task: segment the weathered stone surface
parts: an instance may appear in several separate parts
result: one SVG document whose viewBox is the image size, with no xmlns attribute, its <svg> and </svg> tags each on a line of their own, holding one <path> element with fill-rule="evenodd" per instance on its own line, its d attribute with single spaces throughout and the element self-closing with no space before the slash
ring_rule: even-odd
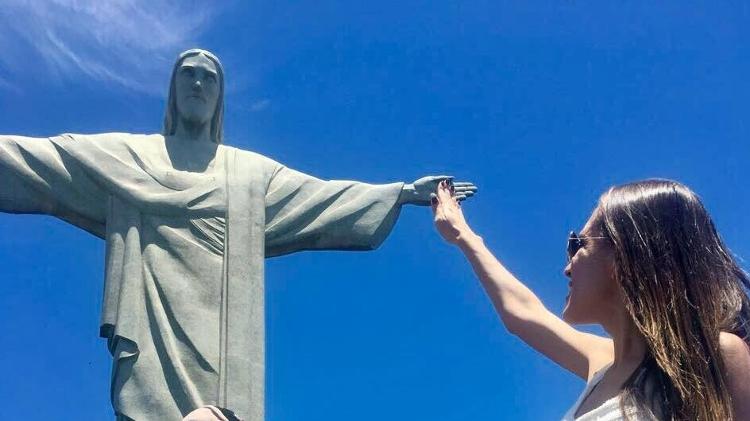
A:
<svg viewBox="0 0 750 421">
<path fill-rule="evenodd" d="M 248 421 L 264 419 L 264 258 L 305 250 L 326 249 L 367 250 L 376 248 L 390 232 L 403 203 L 426 205 L 439 177 L 425 177 L 412 184 L 374 185 L 349 181 L 325 181 L 297 172 L 261 155 L 221 145 L 224 77 L 219 60 L 204 50 L 189 50 L 182 54 L 174 67 L 163 134 L 145 135 L 114 133 L 91 135 L 67 134 L 47 139 L 0 135 L 0 212 L 52 214 L 105 240 L 106 246 L 105 290 L 101 329 L 114 360 L 111 395 L 118 420 L 176 420 L 205 404 L 229 408 Z"/>
</svg>

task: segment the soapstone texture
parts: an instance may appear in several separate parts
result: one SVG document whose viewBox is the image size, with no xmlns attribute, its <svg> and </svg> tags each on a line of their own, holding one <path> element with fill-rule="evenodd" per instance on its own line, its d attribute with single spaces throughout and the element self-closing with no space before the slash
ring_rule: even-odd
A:
<svg viewBox="0 0 750 421">
<path fill-rule="evenodd" d="M 103 239 L 106 247 L 105 285 L 100 330 L 113 357 L 111 397 L 117 420 L 178 420 L 199 406 L 214 405 L 229 408 L 247 421 L 264 420 L 265 330 L 264 313 L 264 258 L 310 249 L 369 250 L 377 247 L 389 233 L 398 216 L 403 183 L 376 185 L 347 181 L 325 181 L 297 172 L 259 154 L 221 145 L 223 102 L 223 72 L 217 58 L 204 50 L 188 50 L 179 57 L 173 71 L 163 134 L 144 135 L 117 133 L 89 135 L 69 134 L 48 138 L 0 136 L 0 212 L 54 215 Z"/>
<path fill-rule="evenodd" d="M 400 211 L 397 202 L 403 184 L 373 185 L 348 181 L 323 181 L 288 168 L 270 159 L 251 152 L 218 145 L 213 169 L 200 174 L 176 170 L 164 159 L 167 141 L 162 135 L 109 134 L 65 135 L 46 139 L 0 136 L 0 210 L 6 212 L 51 214 L 103 238 L 106 244 L 106 270 L 101 335 L 106 338 L 113 360 L 111 400 L 120 419 L 147 420 L 177 420 L 194 409 L 209 404 L 230 408 L 248 421 L 263 421 L 264 383 L 264 258 L 305 250 L 323 249 L 364 250 L 376 248 L 390 231 Z"/>
<path fill-rule="evenodd" d="M 424 177 L 411 184 L 398 183 L 375 185 L 351 181 L 324 181 L 286 167 L 262 155 L 222 145 L 224 75 L 219 59 L 206 50 L 188 50 L 180 55 L 173 68 L 162 134 L 68 134 L 47 138 L 0 136 L 0 212 L 51 215 L 85 230 L 102 239 L 106 245 L 104 291 L 100 330 L 113 357 L 111 399 L 118 420 L 151 421 L 178 420 L 195 409 L 209 404 L 230 409 L 247 421 L 264 420 L 265 348 L 264 259 L 304 250 L 370 250 L 379 246 L 394 226 L 402 204 L 428 205 L 438 183 L 447 176 Z M 474 195 L 476 188 L 472 183 L 455 183 L 458 201 Z"/>
</svg>

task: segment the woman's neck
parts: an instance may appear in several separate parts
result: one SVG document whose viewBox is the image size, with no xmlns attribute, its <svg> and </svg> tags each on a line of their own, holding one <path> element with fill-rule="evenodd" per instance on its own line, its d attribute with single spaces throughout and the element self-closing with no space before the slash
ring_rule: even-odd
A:
<svg viewBox="0 0 750 421">
<path fill-rule="evenodd" d="M 647 345 L 644 337 L 637 328 L 630 315 L 623 307 L 620 311 L 612 312 L 609 320 L 602 324 L 604 328 L 613 340 L 614 348 L 614 359 L 613 366 L 628 366 L 640 364 L 647 352 Z"/>
</svg>

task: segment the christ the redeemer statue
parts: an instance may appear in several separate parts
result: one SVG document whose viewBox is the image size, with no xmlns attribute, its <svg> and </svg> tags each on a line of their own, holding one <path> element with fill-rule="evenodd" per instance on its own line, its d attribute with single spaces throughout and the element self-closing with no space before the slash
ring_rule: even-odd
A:
<svg viewBox="0 0 750 421">
<path fill-rule="evenodd" d="M 117 420 L 178 420 L 194 409 L 209 404 L 229 408 L 248 421 L 264 420 L 265 331 L 264 312 L 264 258 L 305 250 L 370 250 L 378 247 L 392 229 L 402 204 L 427 205 L 442 176 L 424 177 L 411 184 L 398 183 L 377 185 L 348 181 L 324 181 L 293 170 L 255 153 L 222 145 L 224 77 L 218 58 L 205 50 L 188 50 L 179 56 L 172 73 L 163 133 L 147 135 L 116 133 L 89 135 L 66 134 L 49 138 L 0 136 L 0 212 L 50 214 L 92 233 L 106 242 L 106 268 L 101 330 L 113 358 L 111 397 Z M 456 197 L 464 200 L 477 190 L 471 183 L 455 183 Z"/>
</svg>

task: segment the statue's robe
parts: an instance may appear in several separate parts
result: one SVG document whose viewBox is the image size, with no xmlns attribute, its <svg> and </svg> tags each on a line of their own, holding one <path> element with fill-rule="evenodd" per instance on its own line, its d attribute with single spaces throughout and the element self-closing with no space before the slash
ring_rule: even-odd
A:
<svg viewBox="0 0 750 421">
<path fill-rule="evenodd" d="M 164 137 L 157 135 L 110 134 L 68 135 L 44 139 L 0 135 L 0 212 L 51 214 L 106 240 L 106 269 L 101 329 L 113 358 L 111 397 L 117 418 L 125 421 L 176 420 L 205 403 L 229 408 L 248 421 L 264 420 L 264 257 L 315 249 L 367 250 L 376 248 L 389 233 L 399 214 L 398 198 L 403 183 L 373 185 L 349 181 L 323 181 L 287 168 L 259 154 L 219 145 L 212 165 L 202 174 L 176 170 L 169 161 Z"/>
</svg>

